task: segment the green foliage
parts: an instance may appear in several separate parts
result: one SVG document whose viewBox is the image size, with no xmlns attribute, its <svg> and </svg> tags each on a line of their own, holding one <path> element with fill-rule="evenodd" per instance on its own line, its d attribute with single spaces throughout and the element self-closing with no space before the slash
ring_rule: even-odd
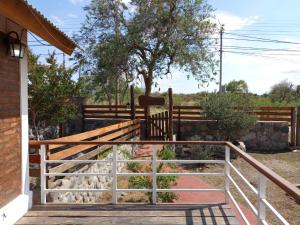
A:
<svg viewBox="0 0 300 225">
<path fill-rule="evenodd" d="M 229 82 L 226 86 L 226 91 L 232 93 L 248 93 L 248 86 L 246 82 L 247 81 L 241 80 L 233 80 Z"/>
<path fill-rule="evenodd" d="M 298 96 L 293 84 L 292 83 L 287 81 L 288 80 L 284 80 L 274 85 L 271 88 L 270 94 L 269 94 L 272 101 L 275 102 L 282 102 L 289 103 L 295 100 Z"/>
<path fill-rule="evenodd" d="M 69 68 L 66 68 L 58 63 L 55 57 L 55 53 L 50 54 L 46 60 L 47 64 L 38 63 L 39 57 L 29 52 L 28 55 L 28 76 L 29 80 L 28 84 L 29 102 L 29 115 L 30 123 L 34 127 L 37 138 L 39 138 L 40 129 L 51 125 L 54 126 L 76 117 L 77 109 L 71 98 L 72 96 L 76 96 L 79 92 L 79 86 L 72 79 L 73 69 Z"/>
<path fill-rule="evenodd" d="M 152 187 L 152 183 L 150 179 L 146 176 L 130 176 L 129 179 L 129 188 L 132 189 L 151 189 Z"/>
<path fill-rule="evenodd" d="M 108 155 L 108 154 L 112 153 L 112 149 L 113 148 L 109 149 L 98 154 L 97 160 L 104 160 Z"/>
<path fill-rule="evenodd" d="M 144 189 L 151 189 L 152 187 L 152 181 L 150 177 L 144 176 L 132 176 L 130 177 L 129 178 L 129 188 Z M 176 182 L 177 178 L 176 176 L 158 176 L 157 179 L 157 187 L 161 189 L 168 189 L 172 187 Z M 175 157 L 175 153 L 169 146 L 165 145 L 158 155 L 159 159 L 166 160 L 174 159 Z M 175 193 L 167 193 L 159 192 L 158 194 L 157 192 L 158 199 L 162 202 L 173 202 L 177 197 Z M 140 164 L 136 163 L 133 162 L 129 167 L 127 165 L 127 168 L 133 172 L 141 172 L 142 168 Z M 157 173 L 158 173 L 162 172 L 164 164 L 162 163 L 161 162 L 157 168 Z M 151 194 L 152 193 L 147 193 L 150 202 L 152 201 Z M 175 168 L 175 164 L 169 164 L 170 168 Z"/>
<path fill-rule="evenodd" d="M 245 95 L 233 94 L 229 93 L 225 94 L 218 94 L 214 93 L 209 95 L 201 102 L 206 118 L 212 120 L 216 120 L 220 131 L 220 135 L 226 140 L 232 140 L 240 138 L 243 134 L 254 126 L 256 119 L 256 117 L 251 113 L 250 109 L 252 105 L 249 98 Z"/>
<path fill-rule="evenodd" d="M 145 85 L 145 94 L 150 95 L 152 84 L 155 84 L 157 79 L 163 79 L 163 77 L 171 72 L 171 66 L 175 66 L 179 69 L 191 73 L 199 83 L 212 81 L 212 76 L 215 72 L 216 61 L 213 52 L 209 50 L 211 45 L 214 40 L 210 38 L 214 34 L 216 26 L 211 21 L 213 8 L 204 1 L 189 1 L 181 0 L 177 1 L 135 0 L 127 1 L 126 5 L 123 1 L 92 0 L 89 6 L 85 7 L 87 14 L 86 20 L 79 34 L 74 37 L 79 43 L 87 46 L 85 53 L 76 55 L 78 59 L 85 59 L 80 61 L 86 74 L 96 76 L 99 81 L 96 85 L 100 85 L 110 81 L 114 84 L 117 79 L 122 79 L 129 81 L 143 78 Z"/>
</svg>

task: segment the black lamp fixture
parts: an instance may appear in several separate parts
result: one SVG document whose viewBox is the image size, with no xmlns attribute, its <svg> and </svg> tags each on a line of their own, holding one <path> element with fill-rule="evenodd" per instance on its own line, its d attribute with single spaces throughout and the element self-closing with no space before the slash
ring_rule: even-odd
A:
<svg viewBox="0 0 300 225">
<path fill-rule="evenodd" d="M 11 31 L 7 34 L 7 38 L 9 54 L 11 55 L 11 57 L 22 59 L 24 57 L 24 53 L 25 51 L 26 45 L 22 44 L 21 40 L 17 32 L 13 31 Z M 15 37 L 12 36 L 14 35 Z"/>
</svg>

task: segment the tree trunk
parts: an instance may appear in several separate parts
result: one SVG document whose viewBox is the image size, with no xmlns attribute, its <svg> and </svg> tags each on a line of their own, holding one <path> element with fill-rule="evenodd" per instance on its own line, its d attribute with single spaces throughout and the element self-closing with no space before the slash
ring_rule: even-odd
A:
<svg viewBox="0 0 300 225">
<path fill-rule="evenodd" d="M 150 76 L 149 74 L 148 77 L 144 77 L 145 87 L 145 96 L 150 96 L 151 92 L 152 84 L 152 75 Z"/>
</svg>

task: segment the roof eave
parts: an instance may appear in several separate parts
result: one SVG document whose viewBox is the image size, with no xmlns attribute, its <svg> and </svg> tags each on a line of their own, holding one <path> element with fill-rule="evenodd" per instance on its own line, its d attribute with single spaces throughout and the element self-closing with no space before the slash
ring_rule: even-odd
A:
<svg viewBox="0 0 300 225">
<path fill-rule="evenodd" d="M 62 32 L 56 27 L 40 13 L 35 9 L 32 6 L 28 5 L 26 1 L 22 0 L 0 0 L 0 14 L 10 19 L 21 26 L 30 31 L 67 54 L 71 55 L 77 46 L 75 42 L 68 37 L 67 35 Z"/>
</svg>

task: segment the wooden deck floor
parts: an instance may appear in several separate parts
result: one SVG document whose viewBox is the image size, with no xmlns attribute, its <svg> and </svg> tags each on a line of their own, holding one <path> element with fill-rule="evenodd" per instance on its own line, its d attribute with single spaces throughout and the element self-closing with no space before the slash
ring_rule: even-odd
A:
<svg viewBox="0 0 300 225">
<path fill-rule="evenodd" d="M 37 224 L 50 225 L 56 224 L 73 225 L 124 225 L 238 225 L 239 223 L 228 206 L 220 204 L 221 205 L 200 205 L 202 206 L 188 205 L 185 206 L 181 205 L 117 205 L 116 206 L 110 205 L 48 205 L 44 206 L 38 205 L 34 206 L 25 216 L 16 223 L 20 225 L 33 225 Z"/>
</svg>

